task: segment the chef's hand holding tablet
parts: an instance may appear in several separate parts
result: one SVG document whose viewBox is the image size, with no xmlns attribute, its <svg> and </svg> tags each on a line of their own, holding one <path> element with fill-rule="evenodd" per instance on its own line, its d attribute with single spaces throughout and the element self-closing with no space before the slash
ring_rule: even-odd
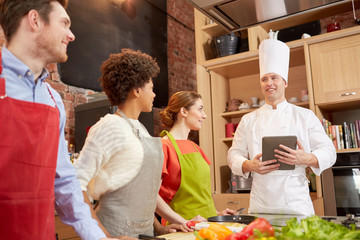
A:
<svg viewBox="0 0 360 240">
<path fill-rule="evenodd" d="M 297 140 L 297 149 L 295 150 L 284 145 L 280 144 L 279 147 L 283 149 L 284 151 L 277 149 L 274 150 L 275 154 L 275 156 L 279 161 L 279 162 L 283 163 L 287 165 L 307 165 L 313 167 L 318 168 L 319 166 L 317 159 L 315 155 L 311 153 L 305 153 L 304 148 L 301 143 Z"/>
<path fill-rule="evenodd" d="M 276 159 L 265 161 L 261 161 L 260 158 L 262 157 L 262 153 L 256 155 L 255 156 L 253 159 L 244 162 L 242 168 L 243 168 L 243 172 L 255 172 L 261 174 L 266 174 L 268 173 L 279 169 L 280 165 L 277 161 Z"/>
</svg>

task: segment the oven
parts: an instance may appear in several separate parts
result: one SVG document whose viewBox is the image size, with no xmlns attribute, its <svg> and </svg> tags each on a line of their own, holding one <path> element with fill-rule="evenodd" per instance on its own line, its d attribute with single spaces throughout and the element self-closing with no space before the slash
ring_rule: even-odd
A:
<svg viewBox="0 0 360 240">
<path fill-rule="evenodd" d="M 324 211 L 326 216 L 345 216 L 348 214 L 352 214 L 356 216 L 360 216 L 360 152 L 346 152 L 342 153 L 338 153 L 337 160 L 333 167 L 324 171 L 322 175 L 322 185 L 324 201 Z"/>
</svg>

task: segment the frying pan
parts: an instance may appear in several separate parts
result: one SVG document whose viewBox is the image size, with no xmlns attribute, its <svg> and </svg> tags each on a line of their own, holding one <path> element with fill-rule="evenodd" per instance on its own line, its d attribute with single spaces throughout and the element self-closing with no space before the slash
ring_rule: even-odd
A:
<svg viewBox="0 0 360 240">
<path fill-rule="evenodd" d="M 248 224 L 252 222 L 252 221 L 256 219 L 256 217 L 255 216 L 245 215 L 226 215 L 222 216 L 217 216 L 211 217 L 207 219 L 210 222 L 235 222 L 239 223 Z"/>
</svg>

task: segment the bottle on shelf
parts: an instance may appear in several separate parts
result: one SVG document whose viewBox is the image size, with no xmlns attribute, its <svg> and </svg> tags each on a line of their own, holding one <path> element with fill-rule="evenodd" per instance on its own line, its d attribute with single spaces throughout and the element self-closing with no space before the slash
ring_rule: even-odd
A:
<svg viewBox="0 0 360 240">
<path fill-rule="evenodd" d="M 75 152 L 75 148 L 73 144 L 70 144 L 69 147 L 69 151 L 68 149 L 69 153 L 69 158 L 72 163 L 74 163 Z"/>
</svg>

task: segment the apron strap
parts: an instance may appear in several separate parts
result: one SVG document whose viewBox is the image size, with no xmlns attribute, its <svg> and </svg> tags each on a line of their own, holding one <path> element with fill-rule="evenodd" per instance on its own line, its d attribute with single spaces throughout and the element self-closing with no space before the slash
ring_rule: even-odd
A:
<svg viewBox="0 0 360 240">
<path fill-rule="evenodd" d="M 3 99 L 7 97 L 6 92 L 5 83 L 5 79 L 0 77 L 0 99 Z"/>
<path fill-rule="evenodd" d="M 47 87 L 49 93 L 51 97 L 55 104 L 56 109 L 57 107 L 57 105 L 52 93 L 51 92 L 48 84 L 46 83 L 45 83 Z"/>
<path fill-rule="evenodd" d="M 0 99 L 3 99 L 7 97 L 6 92 L 5 83 L 5 79 L 0 77 Z M 1 74 L 3 69 L 2 64 L 2 57 L 1 53 L 2 54 L 0 50 L 0 74 Z"/>
<path fill-rule="evenodd" d="M 166 134 L 170 140 L 174 147 L 176 152 L 179 159 L 179 160 L 182 159 L 183 159 L 183 155 L 180 150 L 177 143 L 176 142 L 176 141 L 170 133 L 171 132 L 169 132 L 165 130 L 164 129 L 160 135 L 164 135 Z"/>
<path fill-rule="evenodd" d="M 141 140 L 139 129 L 136 128 L 131 122 L 125 114 L 118 108 L 116 112 L 119 115 L 126 120 L 126 121 L 132 128 L 136 136 Z"/>
<path fill-rule="evenodd" d="M 197 153 L 198 151 L 199 153 L 199 151 L 196 146 L 194 142 L 190 140 L 189 140 L 193 146 Z"/>
<path fill-rule="evenodd" d="M 2 53 L 0 50 L 0 74 L 1 74 L 3 69 L 2 64 Z"/>
</svg>

